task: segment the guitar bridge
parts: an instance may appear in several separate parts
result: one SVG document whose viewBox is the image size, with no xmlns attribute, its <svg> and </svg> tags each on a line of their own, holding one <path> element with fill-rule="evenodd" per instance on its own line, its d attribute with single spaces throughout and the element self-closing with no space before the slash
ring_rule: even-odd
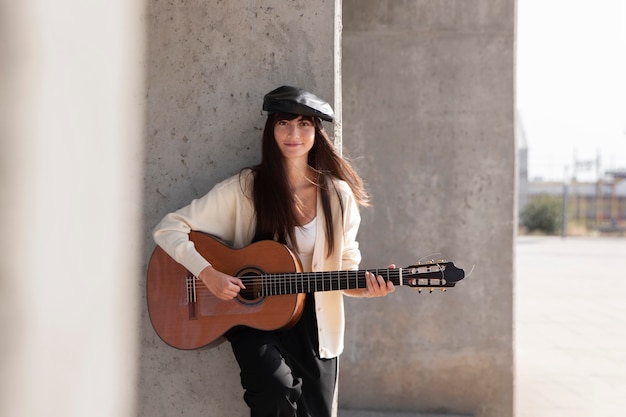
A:
<svg viewBox="0 0 626 417">
<path fill-rule="evenodd" d="M 189 320 L 197 320 L 197 288 L 196 283 L 198 279 L 192 274 L 188 273 L 186 277 L 186 304 L 188 305 L 189 315 Z"/>
</svg>

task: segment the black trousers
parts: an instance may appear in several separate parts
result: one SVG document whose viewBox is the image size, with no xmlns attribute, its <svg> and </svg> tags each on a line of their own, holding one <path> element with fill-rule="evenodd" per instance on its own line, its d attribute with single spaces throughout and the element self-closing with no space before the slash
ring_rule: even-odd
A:
<svg viewBox="0 0 626 417">
<path fill-rule="evenodd" d="M 337 384 L 337 359 L 319 359 L 318 347 L 317 326 L 315 315 L 314 297 L 311 293 L 306 298 L 303 314 L 297 324 L 290 329 L 282 331 L 262 331 L 245 327 L 234 329 L 228 336 L 236 359 L 241 369 L 241 384 L 245 391 L 244 400 L 250 408 L 252 417 L 331 417 L 335 392 Z"/>
</svg>

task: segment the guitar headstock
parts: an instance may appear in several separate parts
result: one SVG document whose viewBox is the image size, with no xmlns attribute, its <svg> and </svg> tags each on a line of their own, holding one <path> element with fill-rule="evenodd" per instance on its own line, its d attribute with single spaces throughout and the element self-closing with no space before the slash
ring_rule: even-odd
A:
<svg viewBox="0 0 626 417">
<path fill-rule="evenodd" d="M 451 262 L 443 260 L 438 261 L 419 262 L 402 269 L 402 278 L 403 284 L 418 289 L 419 292 L 424 288 L 429 289 L 431 293 L 436 287 L 444 291 L 448 288 L 454 287 L 456 283 L 464 278 L 465 274 L 464 270 L 457 267 Z"/>
</svg>

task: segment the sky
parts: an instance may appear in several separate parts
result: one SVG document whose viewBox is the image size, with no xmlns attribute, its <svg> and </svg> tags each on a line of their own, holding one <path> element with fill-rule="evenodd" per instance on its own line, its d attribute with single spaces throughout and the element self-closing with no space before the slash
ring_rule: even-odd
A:
<svg viewBox="0 0 626 417">
<path fill-rule="evenodd" d="M 608 170 L 626 168 L 626 0 L 517 0 L 517 10 L 516 105 L 528 147 L 529 179 L 560 180 L 574 176 L 580 180 L 594 180 Z"/>
</svg>

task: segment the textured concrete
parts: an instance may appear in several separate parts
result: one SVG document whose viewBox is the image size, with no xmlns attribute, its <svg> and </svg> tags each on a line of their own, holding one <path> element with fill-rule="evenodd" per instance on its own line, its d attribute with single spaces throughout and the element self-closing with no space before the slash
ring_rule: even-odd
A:
<svg viewBox="0 0 626 417">
<path fill-rule="evenodd" d="M 350 1 L 344 2 L 343 111 L 343 146 L 367 181 L 375 206 L 364 211 L 360 237 L 366 267 L 381 267 L 393 262 L 403 266 L 421 258 L 450 258 L 473 275 L 450 292 L 418 295 L 405 287 L 383 300 L 348 300 L 346 351 L 341 359 L 339 406 L 346 409 L 440 410 L 483 417 L 509 417 L 512 412 L 512 267 L 515 148 L 513 137 L 513 1 Z M 149 0 L 145 19 L 148 43 L 145 64 L 147 77 L 144 260 L 154 247 L 149 232 L 162 215 L 203 194 L 219 180 L 258 160 L 260 135 L 264 118 L 260 108 L 262 95 L 277 85 L 289 83 L 312 89 L 335 104 L 339 112 L 334 1 L 250 2 Z M 139 416 L 246 416 L 237 368 L 227 344 L 201 352 L 178 351 L 165 346 L 152 331 L 144 306 L 142 310 L 138 411 Z"/>
<path fill-rule="evenodd" d="M 214 184 L 244 167 L 258 162 L 260 155 L 260 137 L 265 118 L 261 108 L 263 94 L 282 84 L 298 85 L 311 90 L 333 103 L 335 84 L 334 50 L 335 1 L 310 2 L 305 0 L 285 2 L 277 0 L 259 2 L 241 1 L 169 1 L 149 0 L 145 18 L 148 42 L 145 62 L 147 85 L 144 238 L 144 258 L 147 262 L 154 245 L 149 232 L 163 215 L 206 193 Z M 178 351 L 167 346 L 159 340 L 151 327 L 143 299 L 141 329 L 141 350 L 138 397 L 138 415 L 146 417 L 183 416 L 235 417 L 248 415 L 239 381 L 239 370 L 227 343 L 205 351 Z"/>
<path fill-rule="evenodd" d="M 391 262 L 404 266 L 422 258 L 449 258 L 473 274 L 448 293 L 420 294 L 404 287 L 391 297 L 375 301 L 348 300 L 346 350 L 341 360 L 340 405 L 346 408 L 422 410 L 442 410 L 485 417 L 507 417 L 513 414 L 512 284 L 515 195 L 514 84 L 514 0 L 428 1 L 375 1 L 345 0 L 344 5 L 343 68 L 344 152 L 354 157 L 372 192 L 373 207 L 364 211 L 360 238 L 366 267 L 384 266 Z"/>
</svg>

